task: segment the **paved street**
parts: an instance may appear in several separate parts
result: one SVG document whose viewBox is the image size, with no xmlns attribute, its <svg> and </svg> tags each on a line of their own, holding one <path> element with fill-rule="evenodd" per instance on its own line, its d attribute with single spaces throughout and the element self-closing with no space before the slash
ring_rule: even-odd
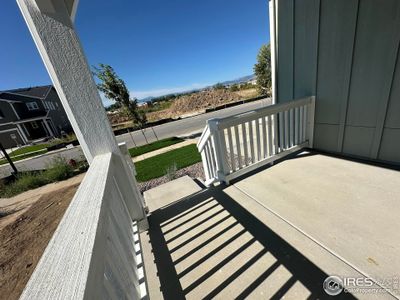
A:
<svg viewBox="0 0 400 300">
<path fill-rule="evenodd" d="M 201 133 L 206 123 L 207 119 L 213 118 L 224 117 L 240 113 L 262 107 L 271 103 L 267 100 L 260 100 L 258 101 L 252 102 L 217 111 L 188 118 L 168 123 L 153 127 L 154 130 L 159 139 L 162 139 L 174 136 L 183 136 L 197 133 Z M 67 149 L 62 151 L 23 161 L 16 162 L 15 165 L 20 170 L 35 170 L 45 168 L 52 160 L 56 156 L 61 155 L 67 159 L 78 159 L 83 156 L 83 153 L 79 146 L 71 149 Z M 135 131 L 130 134 L 123 134 L 116 137 L 118 142 L 126 142 L 128 147 L 129 148 L 146 144 L 143 134 L 139 131 Z M 9 165 L 2 165 L 0 168 L 0 178 L 11 174 L 11 169 Z M 145 133 L 146 137 L 149 142 L 154 142 L 156 138 L 151 128 L 146 128 Z"/>
</svg>

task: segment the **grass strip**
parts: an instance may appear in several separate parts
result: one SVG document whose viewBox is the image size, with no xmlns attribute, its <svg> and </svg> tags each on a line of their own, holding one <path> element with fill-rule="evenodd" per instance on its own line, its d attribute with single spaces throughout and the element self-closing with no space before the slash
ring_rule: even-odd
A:
<svg viewBox="0 0 400 300">
<path fill-rule="evenodd" d="M 196 146 L 197 145 L 192 144 L 184 147 L 172 150 L 168 152 L 151 157 L 135 163 L 137 174 L 136 179 L 137 177 L 138 182 L 142 182 L 146 181 L 166 175 L 168 169 L 175 165 L 177 170 L 181 169 L 188 166 L 192 165 L 201 161 L 201 157 Z"/>
<path fill-rule="evenodd" d="M 164 139 L 145 145 L 129 149 L 129 152 L 132 158 L 143 154 L 157 150 L 165 147 L 179 143 L 185 140 L 182 139 L 177 137 L 172 137 Z"/>
</svg>

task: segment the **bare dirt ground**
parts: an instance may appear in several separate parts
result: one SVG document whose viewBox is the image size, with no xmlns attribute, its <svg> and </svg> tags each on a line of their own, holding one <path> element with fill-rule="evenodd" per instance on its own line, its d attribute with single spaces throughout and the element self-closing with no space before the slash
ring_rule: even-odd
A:
<svg viewBox="0 0 400 300">
<path fill-rule="evenodd" d="M 84 175 L 82 174 L 70 179 L 62 182 L 47 185 L 37 189 L 29 191 L 8 199 L 0 199 L 0 209 L 4 212 L 14 212 L 0 218 L 0 299 L 18 299 L 30 277 L 50 239 L 58 225 L 63 215 L 78 187 Z"/>
<path fill-rule="evenodd" d="M 256 89 L 252 89 L 242 90 L 233 92 L 226 89 L 215 90 L 215 89 L 202 91 L 188 95 L 179 96 L 173 100 L 171 106 L 168 108 L 163 110 L 151 112 L 146 114 L 148 121 L 155 121 L 167 118 L 176 118 L 186 114 L 192 113 L 224 104 L 241 100 L 257 97 L 258 93 Z M 121 125 L 126 122 L 129 122 L 129 118 L 121 113 L 107 115 L 112 125 L 117 125 L 115 124 Z"/>
</svg>

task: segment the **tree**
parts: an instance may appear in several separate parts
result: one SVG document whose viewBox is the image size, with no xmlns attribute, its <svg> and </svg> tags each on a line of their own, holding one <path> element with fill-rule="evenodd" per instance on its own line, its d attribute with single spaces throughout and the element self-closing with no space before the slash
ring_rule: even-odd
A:
<svg viewBox="0 0 400 300">
<path fill-rule="evenodd" d="M 214 85 L 214 89 L 218 90 L 226 88 L 225 87 L 222 83 L 218 83 Z"/>
<path fill-rule="evenodd" d="M 137 99 L 131 99 L 129 91 L 126 86 L 124 81 L 117 75 L 112 67 L 108 65 L 104 64 L 99 64 L 99 67 L 93 67 L 94 71 L 94 75 L 101 81 L 97 84 L 97 88 L 104 93 L 105 97 L 118 103 L 124 110 L 126 114 L 130 117 L 133 122 L 139 125 L 143 135 L 147 143 L 148 143 L 147 139 L 142 129 L 143 125 L 143 122 L 147 122 L 146 118 L 142 116 L 138 111 L 137 106 Z"/>
<path fill-rule="evenodd" d="M 271 62 L 270 45 L 262 45 L 257 56 L 257 62 L 254 66 L 254 72 L 256 76 L 258 90 L 261 95 L 271 95 L 272 80 L 271 77 Z"/>
</svg>

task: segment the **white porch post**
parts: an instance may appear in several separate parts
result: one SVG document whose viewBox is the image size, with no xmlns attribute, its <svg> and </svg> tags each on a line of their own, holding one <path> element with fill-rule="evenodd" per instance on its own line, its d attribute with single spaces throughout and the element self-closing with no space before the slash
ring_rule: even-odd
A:
<svg viewBox="0 0 400 300">
<path fill-rule="evenodd" d="M 43 119 L 43 123 L 49 133 L 50 136 L 53 137 L 55 136 L 52 129 L 50 128 L 49 124 L 48 124 L 46 119 Z"/>
<path fill-rule="evenodd" d="M 21 137 L 22 137 L 25 144 L 29 143 L 28 142 L 28 139 L 23 130 L 23 129 L 20 124 L 17 124 L 18 131 L 20 132 Z"/>
<path fill-rule="evenodd" d="M 40 54 L 49 74 L 87 160 L 90 164 L 95 156 L 111 152 L 117 154 L 121 159 L 123 167 L 120 171 L 129 181 L 131 194 L 127 195 L 126 203 L 132 218 L 137 220 L 145 217 L 144 210 L 140 200 L 135 196 L 137 189 L 126 161 L 120 151 L 108 120 L 95 83 L 71 19 L 75 15 L 77 0 L 21 0 L 17 0 L 18 4 Z M 72 7 L 72 11 L 67 10 Z"/>
</svg>

